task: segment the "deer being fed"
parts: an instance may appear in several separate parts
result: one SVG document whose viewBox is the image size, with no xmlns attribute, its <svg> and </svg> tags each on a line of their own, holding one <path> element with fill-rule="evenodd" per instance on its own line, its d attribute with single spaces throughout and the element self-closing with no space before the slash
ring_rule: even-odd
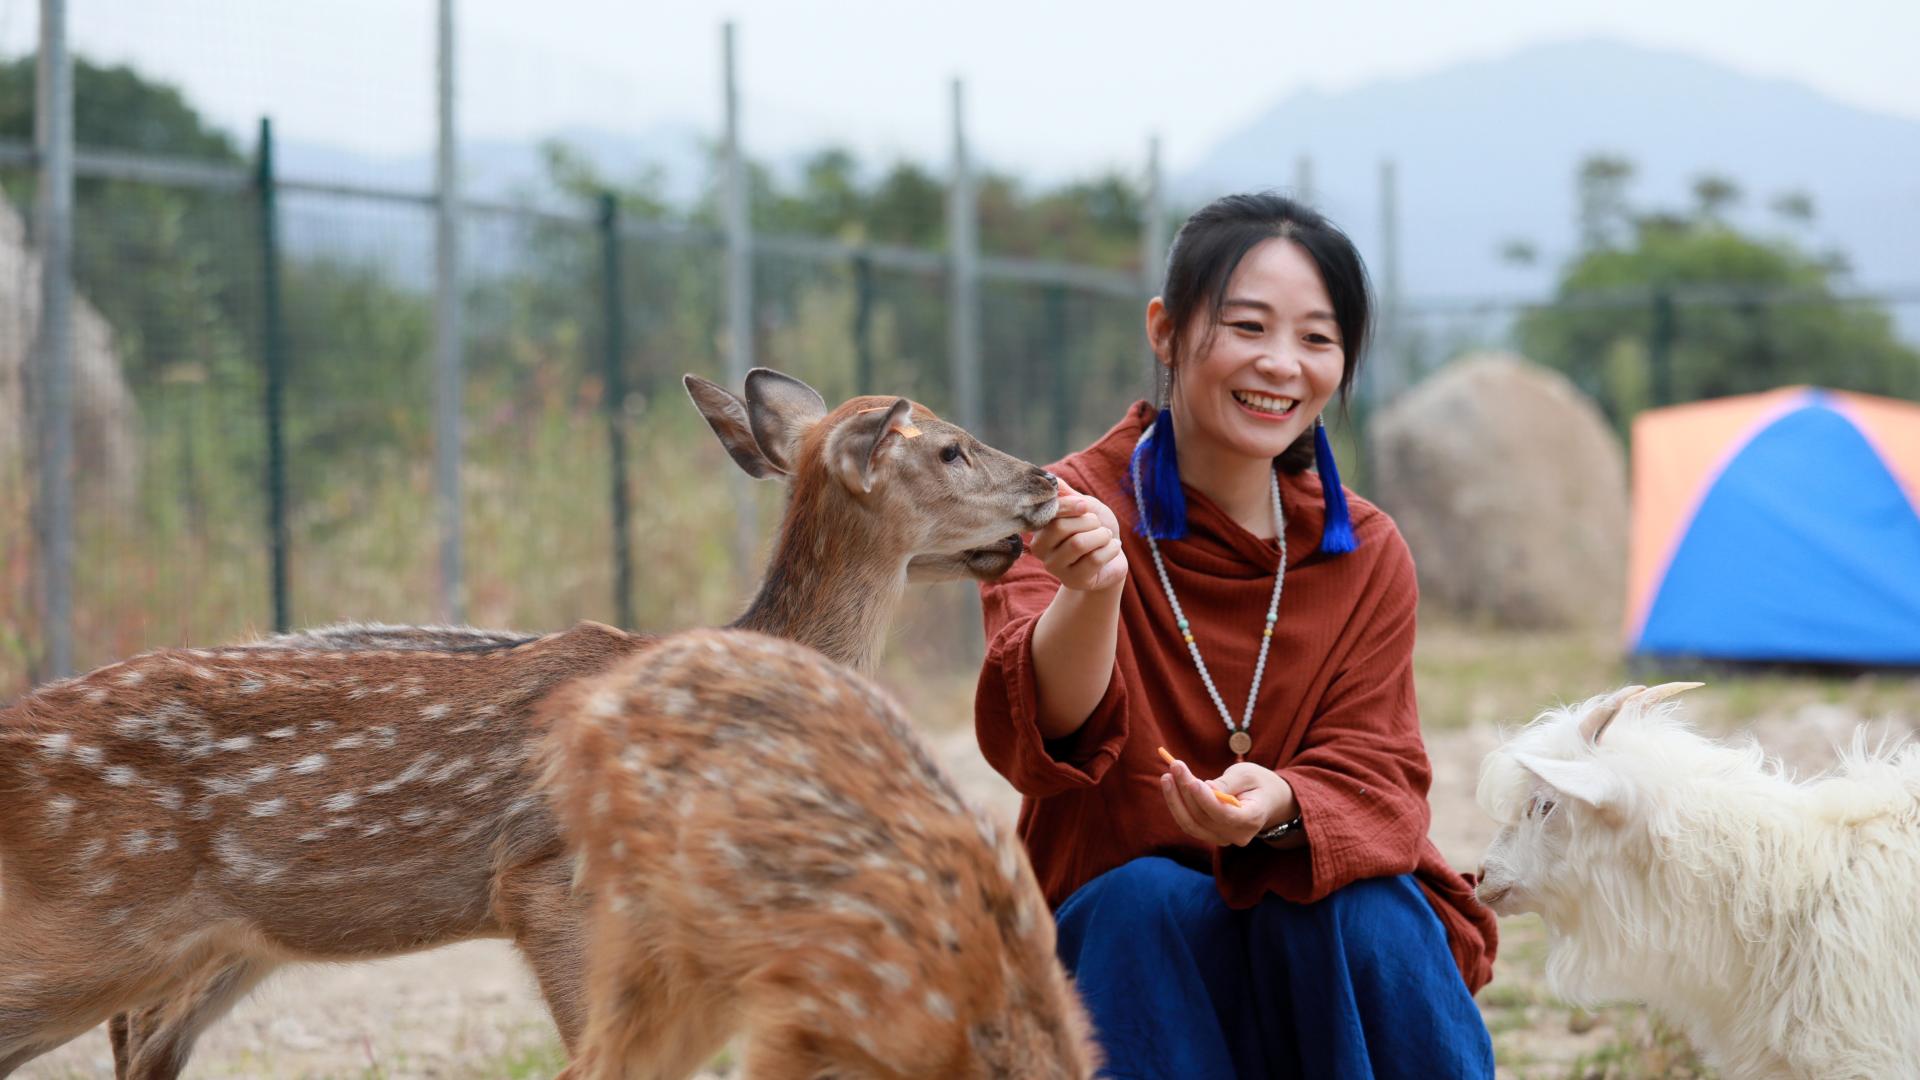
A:
<svg viewBox="0 0 1920 1080">
<path fill-rule="evenodd" d="M 223 648 L 159 650 L 42 688 L 0 711 L 0 1076 L 107 1019 L 121 1076 L 177 1077 L 198 1035 L 275 968 L 292 961 L 373 959 L 479 937 L 510 937 L 529 961 L 564 1040 L 571 1047 L 582 1025 L 580 910 L 557 828 L 525 765 L 538 733 L 534 707 L 552 690 L 651 645 L 649 637 L 588 622 L 546 637 L 460 628 L 345 626 Z M 791 492 L 764 582 L 737 625 L 802 642 L 852 666 L 870 669 L 907 580 L 997 576 L 1018 557 L 1018 533 L 1045 525 L 1056 505 L 1054 480 L 902 398 L 857 398 L 832 410 L 802 382 L 762 368 L 749 374 L 743 398 L 690 375 L 686 387 L 729 454 L 752 475 L 785 480 Z"/>
</svg>

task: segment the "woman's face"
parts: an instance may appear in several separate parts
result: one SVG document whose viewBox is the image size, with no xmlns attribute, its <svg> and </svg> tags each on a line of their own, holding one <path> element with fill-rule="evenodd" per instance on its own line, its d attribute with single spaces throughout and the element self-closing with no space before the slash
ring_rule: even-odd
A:
<svg viewBox="0 0 1920 1080">
<path fill-rule="evenodd" d="M 1225 450 L 1250 457 L 1269 458 L 1282 454 L 1314 422 L 1338 388 L 1346 357 L 1329 295 L 1314 262 L 1296 242 L 1276 237 L 1258 244 L 1246 254 L 1232 275 L 1216 325 L 1209 326 L 1210 312 L 1200 311 L 1186 330 L 1187 354 L 1175 368 L 1170 397 L 1176 417 L 1184 415 L 1182 442 L 1196 434 Z M 1167 362 L 1172 323 L 1158 297 L 1148 305 L 1149 331 L 1162 364 Z"/>
</svg>

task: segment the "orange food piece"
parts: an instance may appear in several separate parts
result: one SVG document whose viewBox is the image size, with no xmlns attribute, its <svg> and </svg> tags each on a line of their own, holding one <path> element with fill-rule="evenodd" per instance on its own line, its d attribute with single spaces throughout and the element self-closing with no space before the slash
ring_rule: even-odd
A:
<svg viewBox="0 0 1920 1080">
<path fill-rule="evenodd" d="M 1221 803 L 1237 807 L 1242 805 L 1238 799 L 1233 794 L 1218 789 L 1210 788 L 1216 799 Z M 1176 760 L 1172 754 L 1163 747 L 1158 747 L 1157 752 L 1166 764 L 1171 766 Z"/>
</svg>

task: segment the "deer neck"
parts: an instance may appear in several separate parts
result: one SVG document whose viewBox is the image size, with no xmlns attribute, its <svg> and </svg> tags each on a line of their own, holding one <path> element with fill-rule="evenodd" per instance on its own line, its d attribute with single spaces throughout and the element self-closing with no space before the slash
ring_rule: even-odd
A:
<svg viewBox="0 0 1920 1080">
<path fill-rule="evenodd" d="M 909 555 L 865 527 L 805 528 L 791 515 L 783 524 L 765 576 L 751 605 L 731 627 L 770 634 L 806 645 L 865 674 L 875 669 L 886 631 L 904 593 Z"/>
</svg>

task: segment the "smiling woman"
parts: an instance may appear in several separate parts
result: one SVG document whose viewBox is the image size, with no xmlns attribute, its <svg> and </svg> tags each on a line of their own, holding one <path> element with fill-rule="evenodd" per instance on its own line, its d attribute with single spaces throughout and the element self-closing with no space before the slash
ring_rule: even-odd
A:
<svg viewBox="0 0 1920 1080">
<path fill-rule="evenodd" d="M 976 728 L 985 757 L 1025 795 L 1020 830 L 1060 927 L 1059 948 L 1085 998 L 1115 1075 L 1490 1077 L 1491 1043 L 1469 993 L 1490 978 L 1495 921 L 1427 839 L 1429 764 L 1420 736 L 1411 667 L 1416 599 L 1412 561 L 1390 518 L 1339 488 L 1319 417 L 1352 383 L 1367 340 L 1366 274 L 1349 240 L 1317 213 L 1272 194 L 1225 197 L 1195 213 L 1174 241 L 1163 292 L 1147 306 L 1146 329 L 1162 368 L 1159 406 L 1140 401 L 1101 441 L 1050 468 L 1062 485 L 1058 514 L 1004 579 L 982 588 L 989 646 L 976 698 Z"/>
</svg>

